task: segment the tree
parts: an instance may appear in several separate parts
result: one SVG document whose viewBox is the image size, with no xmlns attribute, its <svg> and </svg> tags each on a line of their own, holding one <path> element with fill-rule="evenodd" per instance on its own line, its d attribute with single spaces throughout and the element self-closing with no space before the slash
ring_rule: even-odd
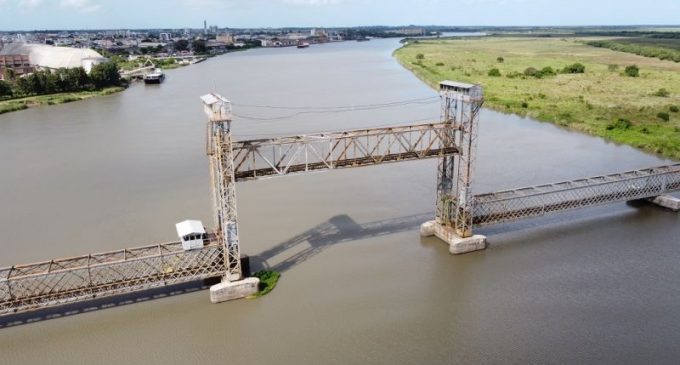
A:
<svg viewBox="0 0 680 365">
<path fill-rule="evenodd" d="M 420 53 L 416 55 L 416 59 L 419 60 L 423 60 L 425 58 L 424 54 Z"/>
<path fill-rule="evenodd" d="M 16 75 L 14 70 L 9 68 L 6 68 L 4 71 L 3 76 L 5 81 L 12 82 L 16 79 Z"/>
<path fill-rule="evenodd" d="M 489 76 L 493 77 L 497 77 L 501 76 L 501 74 L 498 68 L 491 68 L 493 69 L 489 70 L 488 75 Z"/>
<path fill-rule="evenodd" d="M 68 69 L 68 78 L 69 82 L 70 90 L 82 90 L 87 88 L 91 83 L 90 76 L 86 72 L 83 67 L 74 68 Z"/>
<path fill-rule="evenodd" d="M 497 61 L 498 63 L 502 63 L 504 62 L 504 58 L 502 57 L 497 57 Z"/>
<path fill-rule="evenodd" d="M 194 40 L 192 43 L 192 48 L 194 52 L 199 54 L 203 54 L 207 52 L 207 48 L 205 40 L 199 39 L 198 40 Z"/>
<path fill-rule="evenodd" d="M 90 73 L 90 77 L 95 87 L 100 88 L 111 86 L 116 86 L 120 85 L 120 76 L 117 65 L 113 62 L 106 62 L 94 66 Z"/>
<path fill-rule="evenodd" d="M 189 50 L 189 43 L 188 41 L 184 39 L 181 39 L 174 42 L 173 47 L 176 51 L 185 51 Z"/>
<path fill-rule="evenodd" d="M 32 88 L 30 83 L 28 79 L 28 77 L 20 77 L 16 79 L 16 89 L 20 94 L 25 95 L 30 95 L 32 92 Z"/>
<path fill-rule="evenodd" d="M 10 97 L 13 95 L 13 91 L 10 84 L 7 82 L 0 80 L 0 98 L 3 97 Z"/>
<path fill-rule="evenodd" d="M 638 77 L 639 75 L 639 67 L 636 65 L 630 65 L 625 68 L 624 72 L 627 76 L 632 77 Z"/>
</svg>

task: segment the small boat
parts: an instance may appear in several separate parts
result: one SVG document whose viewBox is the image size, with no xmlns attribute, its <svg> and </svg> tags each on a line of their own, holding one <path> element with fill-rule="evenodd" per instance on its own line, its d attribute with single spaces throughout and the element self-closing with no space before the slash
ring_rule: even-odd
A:
<svg viewBox="0 0 680 365">
<path fill-rule="evenodd" d="M 359 42 L 365 42 L 370 40 L 369 38 L 365 37 L 359 37 L 361 38 L 357 38 L 356 41 Z"/>
<path fill-rule="evenodd" d="M 163 72 L 160 68 L 156 68 L 154 71 L 144 76 L 144 80 L 145 84 L 159 84 L 164 81 L 165 76 Z"/>
<path fill-rule="evenodd" d="M 298 48 L 306 48 L 310 46 L 311 45 L 307 42 L 298 42 L 297 47 Z"/>
</svg>

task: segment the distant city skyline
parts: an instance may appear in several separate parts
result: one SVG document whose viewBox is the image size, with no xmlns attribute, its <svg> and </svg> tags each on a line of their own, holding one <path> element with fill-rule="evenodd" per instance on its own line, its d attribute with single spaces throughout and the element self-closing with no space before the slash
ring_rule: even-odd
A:
<svg viewBox="0 0 680 365">
<path fill-rule="evenodd" d="M 204 19 L 210 25 L 235 28 L 332 27 L 380 25 L 391 25 L 502 26 L 521 26 L 640 25 L 679 25 L 680 0 L 651 0 L 643 3 L 631 0 L 574 0 L 568 1 L 546 0 L 426 0 L 418 1 L 396 0 L 170 0 L 159 1 L 105 0 L 0 0 L 0 31 L 23 31 L 53 29 L 137 29 L 160 28 L 202 28 Z"/>
</svg>

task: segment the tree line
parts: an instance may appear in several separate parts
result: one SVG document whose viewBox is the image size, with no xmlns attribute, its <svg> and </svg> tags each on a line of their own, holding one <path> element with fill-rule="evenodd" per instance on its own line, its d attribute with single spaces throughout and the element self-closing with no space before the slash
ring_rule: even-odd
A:
<svg viewBox="0 0 680 365">
<path fill-rule="evenodd" d="M 30 74 L 23 76 L 18 76 L 10 69 L 6 69 L 4 73 L 4 81 L 0 81 L 0 98 L 8 98 L 50 94 L 64 92 L 91 91 L 108 87 L 121 85 L 121 80 L 117 65 L 113 62 L 107 62 L 93 66 L 89 75 L 83 67 L 71 68 L 62 68 L 55 70 L 48 70 L 36 71 Z"/>
<path fill-rule="evenodd" d="M 603 48 L 607 48 L 612 50 L 635 54 L 652 58 L 657 58 L 663 60 L 671 60 L 675 62 L 680 62 L 680 51 L 660 47 L 643 45 L 629 44 L 604 40 L 599 40 L 597 41 L 593 41 L 587 42 L 588 45 Z"/>
</svg>

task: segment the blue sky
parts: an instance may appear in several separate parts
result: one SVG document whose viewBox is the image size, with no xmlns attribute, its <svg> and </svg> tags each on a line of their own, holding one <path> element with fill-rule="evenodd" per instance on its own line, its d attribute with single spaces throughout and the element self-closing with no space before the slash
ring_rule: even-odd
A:
<svg viewBox="0 0 680 365">
<path fill-rule="evenodd" d="M 332 27 L 336 26 L 428 24 L 449 25 L 609 25 L 632 24 L 680 24 L 680 0 L 567 0 L 361 0 L 97 0 L 0 0 L 0 30 L 67 29 L 182 28 L 187 27 L 200 28 L 204 19 L 211 25 L 223 27 L 264 27 L 301 26 Z"/>
</svg>

